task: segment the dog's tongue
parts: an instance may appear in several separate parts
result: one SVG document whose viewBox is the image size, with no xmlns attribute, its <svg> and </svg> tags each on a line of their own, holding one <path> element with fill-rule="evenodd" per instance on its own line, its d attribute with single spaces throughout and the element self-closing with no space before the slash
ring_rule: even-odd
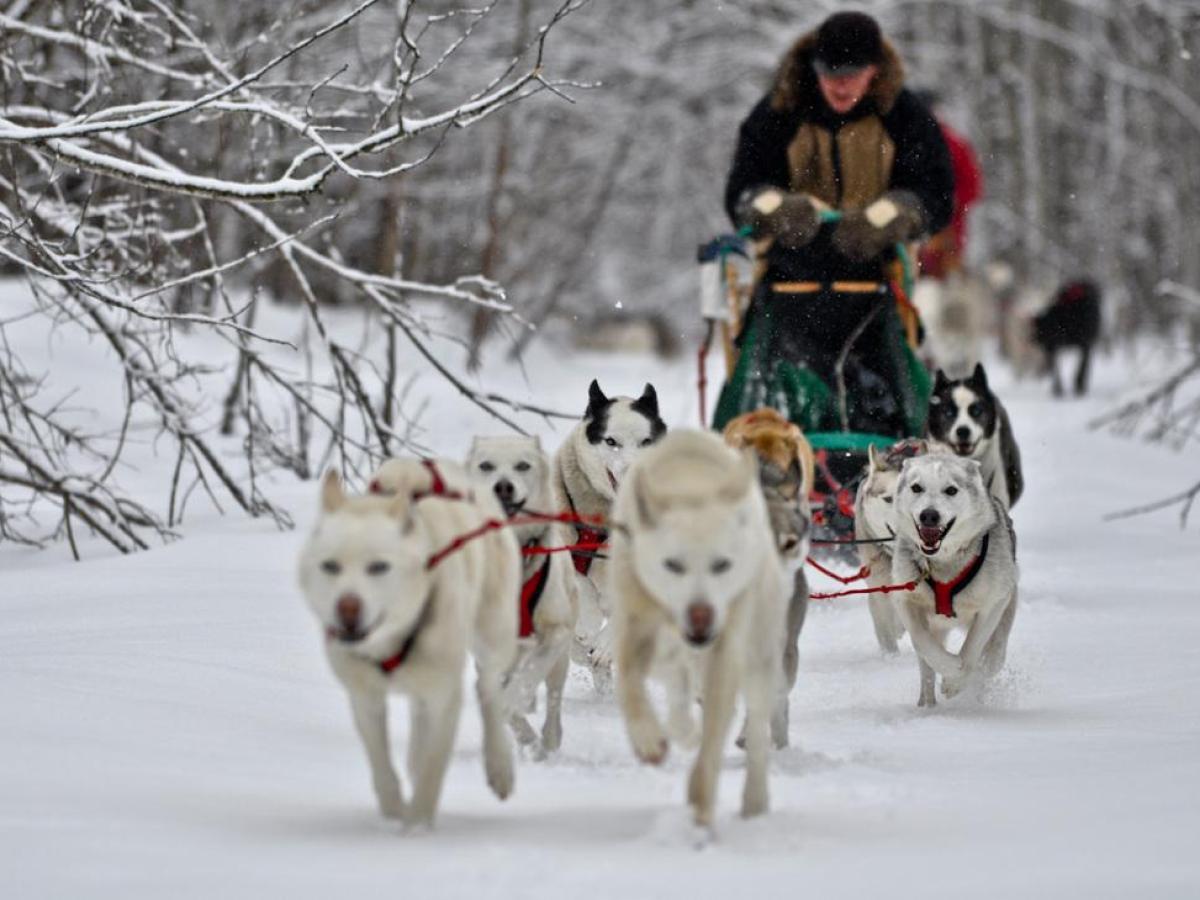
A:
<svg viewBox="0 0 1200 900">
<path fill-rule="evenodd" d="M 935 546 L 940 542 L 942 535 L 942 531 L 940 527 L 918 527 L 918 534 L 922 543 L 927 547 L 931 547 Z"/>
</svg>

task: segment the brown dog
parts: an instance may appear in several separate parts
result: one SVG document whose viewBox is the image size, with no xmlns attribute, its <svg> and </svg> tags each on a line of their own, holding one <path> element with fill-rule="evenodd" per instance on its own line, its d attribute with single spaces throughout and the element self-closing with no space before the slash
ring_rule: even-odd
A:
<svg viewBox="0 0 1200 900">
<path fill-rule="evenodd" d="M 776 748 L 788 745 L 788 694 L 796 681 L 798 669 L 798 640 L 804 621 L 809 595 L 803 564 L 808 554 L 811 519 L 809 496 L 814 484 L 814 458 L 811 446 L 799 428 L 774 409 L 761 408 L 736 417 L 727 424 L 723 432 L 724 441 L 736 449 L 751 448 L 758 458 L 760 481 L 778 551 L 782 559 L 795 565 L 792 594 L 787 608 L 787 631 L 783 654 L 785 679 L 783 692 L 776 705 L 771 724 L 772 738 Z"/>
</svg>

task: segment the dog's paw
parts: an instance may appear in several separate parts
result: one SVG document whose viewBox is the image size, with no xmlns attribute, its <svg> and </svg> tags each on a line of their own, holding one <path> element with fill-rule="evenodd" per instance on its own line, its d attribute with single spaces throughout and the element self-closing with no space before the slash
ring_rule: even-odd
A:
<svg viewBox="0 0 1200 900">
<path fill-rule="evenodd" d="M 555 752 L 561 747 L 562 737 L 562 724 L 560 719 L 548 719 L 543 726 L 541 741 L 542 748 L 548 753 Z"/>
<path fill-rule="evenodd" d="M 512 715 L 508 721 L 518 744 L 524 746 L 534 745 L 538 741 L 537 733 L 523 716 L 517 715 Z"/>
<path fill-rule="evenodd" d="M 504 750 L 485 754 L 485 771 L 488 785 L 499 800 L 505 800 L 511 795 L 515 782 L 515 773 L 513 757 L 511 749 L 506 746 Z"/>
<path fill-rule="evenodd" d="M 411 836 L 427 834 L 433 831 L 434 825 L 434 810 L 428 810 L 418 811 L 414 809 L 408 809 L 399 825 L 402 833 Z"/>
<path fill-rule="evenodd" d="M 613 692 L 613 675 L 611 667 L 607 666 L 592 665 L 590 669 L 594 691 L 601 696 L 610 696 Z"/>
<path fill-rule="evenodd" d="M 747 786 L 742 802 L 741 813 L 742 818 L 751 818 L 766 814 L 769 808 L 769 802 L 766 790 Z"/>
<path fill-rule="evenodd" d="M 387 820 L 401 820 L 407 815 L 398 779 L 394 777 L 381 777 L 373 781 L 373 786 L 380 814 Z"/>
<path fill-rule="evenodd" d="M 772 746 L 777 750 L 786 749 L 789 745 L 789 730 L 790 716 L 786 713 L 776 713 L 772 716 L 770 724 L 770 731 Z"/>
<path fill-rule="evenodd" d="M 613 661 L 613 642 L 612 629 L 606 624 L 597 634 L 589 655 L 592 666 L 610 668 Z"/>
<path fill-rule="evenodd" d="M 650 717 L 629 721 L 629 736 L 636 756 L 644 763 L 658 765 L 664 761 L 668 753 L 669 743 L 660 725 Z"/>
<path fill-rule="evenodd" d="M 942 695 L 945 699 L 949 699 L 953 698 L 961 693 L 965 686 L 965 680 L 960 677 L 955 677 L 951 678 L 943 678 L 941 684 L 941 691 Z"/>
</svg>

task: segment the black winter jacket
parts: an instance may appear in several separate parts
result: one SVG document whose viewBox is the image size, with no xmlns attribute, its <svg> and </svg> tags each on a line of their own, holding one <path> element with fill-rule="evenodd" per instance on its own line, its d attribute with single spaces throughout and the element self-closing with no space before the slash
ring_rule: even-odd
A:
<svg viewBox="0 0 1200 900">
<path fill-rule="evenodd" d="M 725 206 L 734 224 L 738 202 L 747 189 L 771 185 L 787 190 L 806 190 L 838 209 L 863 208 L 887 190 L 902 189 L 914 193 L 922 206 L 925 233 L 935 233 L 947 225 L 952 215 L 954 179 L 950 157 L 938 124 L 927 108 L 903 84 L 903 67 L 893 47 L 885 44 L 886 58 L 870 91 L 847 116 L 839 116 L 830 109 L 821 95 L 810 63 L 814 35 L 805 35 L 792 48 L 780 67 L 773 90 L 757 104 L 740 128 L 739 140 L 725 189 Z M 812 243 L 794 252 L 772 246 L 767 252 L 765 277 L 770 281 L 792 280 L 879 279 L 890 256 L 858 264 L 841 255 L 831 244 L 832 224 L 825 225 Z M 884 155 L 890 162 L 880 163 L 880 146 L 891 142 Z M 862 196 L 844 196 L 847 184 Z M 811 161 L 797 169 L 797 155 Z M 873 172 L 846 171 L 847 166 Z"/>
</svg>

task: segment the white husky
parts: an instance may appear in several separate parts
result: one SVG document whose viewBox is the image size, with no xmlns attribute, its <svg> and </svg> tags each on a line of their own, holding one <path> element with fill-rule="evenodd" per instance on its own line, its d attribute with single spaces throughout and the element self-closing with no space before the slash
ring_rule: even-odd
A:
<svg viewBox="0 0 1200 900">
<path fill-rule="evenodd" d="M 639 458 L 619 490 L 613 513 L 610 577 L 615 606 L 618 697 L 635 754 L 645 762 L 660 763 L 668 751 L 668 738 L 648 698 L 646 680 L 652 669 L 665 676 L 671 697 L 672 732 L 687 731 L 695 695 L 689 674 L 699 673 L 702 716 L 699 753 L 690 775 L 688 795 L 697 825 L 708 827 L 712 822 L 720 761 L 740 690 L 747 705 L 745 740 L 747 756 L 742 812 L 747 817 L 767 811 L 768 727 L 781 675 L 780 637 L 785 625 L 786 574 L 777 554 L 752 454 L 739 455 L 711 433 L 684 430 L 669 435 Z"/>
<path fill-rule="evenodd" d="M 465 485 L 466 475 L 452 462 L 428 468 L 416 460 L 392 460 L 375 475 L 370 496 L 347 496 L 337 473 L 329 472 L 322 486 L 320 516 L 300 555 L 299 578 L 306 600 L 323 628 L 328 661 L 349 694 L 354 720 L 365 747 L 381 814 L 415 825 L 432 825 L 455 736 L 462 700 L 462 682 L 468 648 L 472 649 L 478 672 L 477 689 L 483 720 L 483 757 L 487 781 L 498 798 L 508 797 L 514 782 L 512 749 L 507 732 L 500 688 L 516 652 L 517 611 L 512 599 L 520 583 L 516 538 L 505 529 L 489 532 L 429 566 L 434 553 L 501 512 L 491 495 L 472 499 L 445 484 Z M 390 753 L 387 723 L 387 694 L 392 691 L 409 695 L 411 724 L 407 760 L 414 795 L 406 805 Z M 404 491 L 388 496 L 389 488 L 401 485 Z"/>
<path fill-rule="evenodd" d="M 640 398 L 607 397 L 594 379 L 589 386 L 589 401 L 582 421 L 572 430 L 555 456 L 553 485 L 560 510 L 607 520 L 620 482 L 636 456 L 666 433 L 666 426 L 659 415 L 657 397 L 653 386 L 647 383 Z M 591 551 L 574 554 L 579 596 L 577 640 L 571 649 L 576 662 L 591 668 L 595 685 L 603 691 L 611 682 L 612 633 L 607 621 L 613 612 L 607 595 L 606 560 Z M 604 543 L 609 536 L 603 526 L 575 526 L 578 542 Z"/>
<path fill-rule="evenodd" d="M 892 576 L 897 583 L 916 582 L 916 589 L 897 600 L 901 618 L 910 635 L 919 660 L 921 684 L 918 706 L 935 706 L 934 676 L 941 673 L 943 694 L 950 697 L 981 678 L 993 675 L 1002 668 L 1016 608 L 1018 575 L 1011 522 L 1001 501 L 988 494 L 977 461 L 937 452 L 905 460 L 896 488 L 895 521 L 897 536 Z M 959 654 L 952 653 L 943 645 L 946 634 L 957 627 L 967 629 Z"/>
<path fill-rule="evenodd" d="M 512 711 L 510 722 L 520 744 L 534 747 L 535 756 L 540 757 L 559 748 L 562 736 L 561 713 L 563 690 L 569 667 L 569 654 L 578 608 L 575 574 L 570 557 L 562 553 L 529 553 L 525 551 L 565 546 L 572 540 L 565 525 L 547 521 L 536 521 L 511 528 L 524 554 L 520 592 L 512 601 L 518 606 L 521 649 L 516 667 L 510 675 L 505 696 Z M 524 515 L 555 512 L 555 501 L 551 486 L 550 460 L 535 436 L 475 437 L 467 459 L 467 471 L 480 490 L 494 494 L 508 518 Z M 538 684 L 546 683 L 546 714 L 540 741 L 522 711 L 534 706 Z"/>
<path fill-rule="evenodd" d="M 875 588 L 890 583 L 892 574 L 893 543 L 895 539 L 894 512 L 895 490 L 903 460 L 929 451 L 925 440 L 906 439 L 897 443 L 882 453 L 877 453 L 873 444 L 868 447 L 868 465 L 866 474 L 858 486 L 855 504 L 855 539 L 862 542 L 857 545 L 858 556 L 863 567 L 868 570 L 865 579 L 868 587 Z M 883 593 L 869 594 L 868 605 L 879 647 L 888 655 L 898 652 L 898 641 L 905 631 L 892 597 Z"/>
</svg>

